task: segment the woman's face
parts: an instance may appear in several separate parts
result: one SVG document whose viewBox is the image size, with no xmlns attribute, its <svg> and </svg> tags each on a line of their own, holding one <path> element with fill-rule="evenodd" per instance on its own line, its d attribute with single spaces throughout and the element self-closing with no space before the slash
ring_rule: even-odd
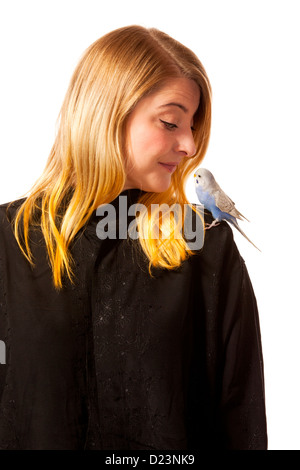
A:
<svg viewBox="0 0 300 470">
<path fill-rule="evenodd" d="M 138 188 L 148 192 L 163 192 L 169 188 L 171 181 L 171 176 L 182 159 L 192 157 L 196 151 L 193 135 L 193 118 L 199 106 L 200 94 L 199 88 L 195 81 L 185 78 L 176 78 L 166 81 L 163 87 L 140 100 L 128 118 L 126 130 L 126 172 L 127 176 L 124 189 Z"/>
</svg>

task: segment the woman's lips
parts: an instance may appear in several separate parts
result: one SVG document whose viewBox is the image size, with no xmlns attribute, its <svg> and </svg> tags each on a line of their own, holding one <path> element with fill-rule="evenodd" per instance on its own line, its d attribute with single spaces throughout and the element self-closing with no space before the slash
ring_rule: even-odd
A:
<svg viewBox="0 0 300 470">
<path fill-rule="evenodd" d="M 178 164 L 178 163 L 173 162 L 167 163 L 163 163 L 159 162 L 159 164 L 163 166 L 168 172 L 173 173 L 175 171 Z"/>
</svg>

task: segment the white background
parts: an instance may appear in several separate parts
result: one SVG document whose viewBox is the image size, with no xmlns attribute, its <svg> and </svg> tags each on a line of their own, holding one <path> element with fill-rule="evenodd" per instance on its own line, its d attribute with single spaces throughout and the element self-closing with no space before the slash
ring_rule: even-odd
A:
<svg viewBox="0 0 300 470">
<path fill-rule="evenodd" d="M 300 449 L 300 341 L 299 276 L 300 264 L 298 244 L 299 234 L 298 198 L 300 145 L 299 141 L 300 83 L 299 49 L 300 39 L 298 0 L 202 0 L 160 1 L 42 0 L 0 0 L 0 51 L 1 63 L 0 86 L 0 140 L 0 204 L 22 196 L 30 187 L 43 170 L 54 138 L 56 121 L 72 72 L 83 51 L 95 40 L 107 32 L 118 27 L 134 24 L 158 28 L 168 33 L 195 51 L 204 65 L 211 80 L 213 91 L 213 120 L 211 142 L 203 166 L 213 171 L 218 182 L 235 202 L 237 207 L 252 223 L 242 222 L 241 226 L 263 253 L 256 250 L 235 231 L 235 239 L 248 267 L 259 305 L 264 355 L 269 443 L 269 449 Z M 192 202 L 196 202 L 192 181 L 188 187 L 188 195 Z"/>
</svg>

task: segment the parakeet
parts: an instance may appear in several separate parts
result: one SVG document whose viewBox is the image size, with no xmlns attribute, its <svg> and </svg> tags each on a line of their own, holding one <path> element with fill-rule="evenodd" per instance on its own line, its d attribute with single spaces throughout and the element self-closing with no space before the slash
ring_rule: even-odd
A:
<svg viewBox="0 0 300 470">
<path fill-rule="evenodd" d="M 208 170 L 204 168 L 200 168 L 194 173 L 196 193 L 201 204 L 212 213 L 214 220 L 211 224 L 207 225 L 205 229 L 208 229 L 219 224 L 223 220 L 227 221 L 235 227 L 252 245 L 260 251 L 246 235 L 241 229 L 238 224 L 237 219 L 249 221 L 236 209 L 235 204 L 226 194 L 217 183 L 212 173 Z"/>
</svg>

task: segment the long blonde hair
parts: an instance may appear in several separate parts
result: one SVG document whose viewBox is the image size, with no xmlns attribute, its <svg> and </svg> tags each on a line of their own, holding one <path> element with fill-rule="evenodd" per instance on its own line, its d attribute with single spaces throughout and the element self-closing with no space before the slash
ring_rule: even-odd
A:
<svg viewBox="0 0 300 470">
<path fill-rule="evenodd" d="M 33 186 L 17 212 L 14 223 L 15 236 L 22 252 L 30 263 L 34 265 L 29 240 L 29 232 L 36 210 L 40 210 L 41 217 L 39 223 L 44 237 L 53 274 L 53 281 L 56 288 L 61 288 L 64 273 L 73 282 L 72 258 L 69 247 L 78 232 L 87 222 L 96 208 L 113 200 L 122 192 L 126 177 L 124 162 L 124 137 L 127 118 L 139 100 L 169 78 L 184 76 L 194 80 L 200 87 L 200 103 L 194 122 L 195 132 L 194 136 L 197 152 L 193 158 L 182 162 L 173 173 L 170 188 L 162 193 L 144 193 L 139 202 L 150 208 L 151 204 L 167 203 L 171 210 L 173 204 L 189 204 L 184 189 L 187 178 L 203 159 L 208 145 L 211 122 L 211 90 L 208 78 L 202 64 L 193 52 L 166 34 L 154 28 L 147 29 L 140 26 L 128 26 L 110 32 L 93 43 L 83 55 L 73 75 L 60 112 L 57 135 L 43 173 Z M 192 253 L 183 236 L 179 236 L 180 224 L 170 229 L 170 236 L 162 240 L 150 236 L 156 224 L 154 215 L 149 210 L 137 219 L 140 232 L 149 235 L 140 238 L 141 246 L 149 260 L 149 273 L 152 266 L 170 269 L 177 267 Z"/>
</svg>

